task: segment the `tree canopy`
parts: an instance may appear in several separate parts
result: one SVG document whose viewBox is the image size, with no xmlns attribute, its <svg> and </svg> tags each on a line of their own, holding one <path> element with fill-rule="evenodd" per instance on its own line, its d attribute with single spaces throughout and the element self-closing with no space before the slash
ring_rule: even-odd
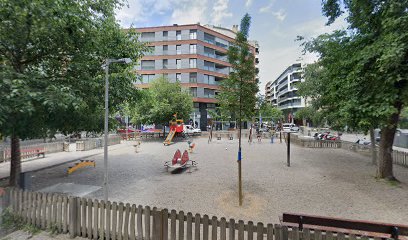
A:
<svg viewBox="0 0 408 240">
<path fill-rule="evenodd" d="M 355 129 L 366 130 L 373 127 L 381 127 L 382 136 L 380 144 L 380 160 L 377 175 L 382 178 L 393 178 L 391 151 L 395 132 L 401 110 L 408 101 L 408 20 L 408 1 L 391 0 L 387 1 L 373 0 L 352 1 L 328 0 L 323 2 L 323 14 L 328 17 L 328 24 L 333 23 L 343 12 L 348 14 L 347 21 L 349 25 L 348 30 L 339 30 L 329 34 L 323 34 L 305 43 L 305 50 L 319 54 L 319 61 L 308 66 L 305 73 L 306 82 L 299 87 L 302 94 L 311 98 L 314 107 L 323 111 L 330 125 L 336 128 L 341 128 L 347 125 Z"/>
<path fill-rule="evenodd" d="M 101 66 L 107 58 L 118 58 L 129 57 L 135 62 L 139 59 L 146 48 L 144 44 L 140 43 L 135 31 L 123 32 L 114 17 L 114 10 L 122 4 L 116 0 L 97 1 L 89 0 L 68 1 L 26 0 L 17 1 L 11 0 L 2 0 L 0 4 L 0 77 L 0 103 L 0 132 L 6 136 L 11 136 L 16 145 L 12 145 L 12 164 L 20 162 L 17 150 L 19 139 L 42 137 L 49 131 L 61 131 L 65 133 L 84 130 L 96 131 L 103 129 L 103 122 L 104 72 Z M 125 66 L 117 64 L 110 67 L 110 108 L 114 109 L 125 100 L 131 101 L 138 95 L 133 86 L 134 76 L 132 72 L 132 66 Z M 12 183 L 15 178 L 16 171 L 11 178 Z"/>
<path fill-rule="evenodd" d="M 166 124 L 172 119 L 174 114 L 177 114 L 177 118 L 186 120 L 188 119 L 193 107 L 192 97 L 187 90 L 182 88 L 179 82 L 170 83 L 168 79 L 163 77 L 159 77 L 153 81 L 148 89 L 141 91 L 142 96 L 138 102 L 128 105 L 128 112 L 131 117 L 132 122 L 146 124 Z"/>
</svg>

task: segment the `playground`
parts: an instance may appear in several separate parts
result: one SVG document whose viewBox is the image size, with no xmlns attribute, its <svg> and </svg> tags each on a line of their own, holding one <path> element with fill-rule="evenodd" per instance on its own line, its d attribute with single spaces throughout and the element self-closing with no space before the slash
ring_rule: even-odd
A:
<svg viewBox="0 0 408 240">
<path fill-rule="evenodd" d="M 218 140 L 214 138 L 211 143 L 207 143 L 207 137 L 190 138 L 196 146 L 189 155 L 190 159 L 196 161 L 197 166 L 191 169 L 183 169 L 175 173 L 168 171 L 164 165 L 166 161 L 171 161 L 178 148 L 182 153 L 190 147 L 186 140 L 178 138 L 168 146 L 163 146 L 163 140 L 159 141 L 142 142 L 136 154 L 135 146 L 136 142 L 124 142 L 122 146 L 109 152 L 109 200 L 120 201 L 172 209 L 202 213 L 230 218 L 277 223 L 279 215 L 285 212 L 312 214 L 325 216 L 398 223 L 405 224 L 408 220 L 408 176 L 406 168 L 395 166 L 395 175 L 402 183 L 394 185 L 374 179 L 374 167 L 370 165 L 370 158 L 341 149 L 308 149 L 292 145 L 291 167 L 286 167 L 286 144 L 278 141 L 272 144 L 267 139 L 249 144 L 245 138 L 243 144 L 243 158 L 242 162 L 244 201 L 242 208 L 238 207 L 237 188 L 237 165 L 236 161 L 238 141 L 225 138 Z M 78 185 L 78 189 L 94 189 L 85 196 L 103 199 L 103 192 L 100 187 L 103 181 L 103 154 L 87 158 L 96 162 L 96 167 L 84 167 L 68 175 L 66 171 L 71 164 L 63 165 L 38 172 L 34 175 L 32 190 L 50 189 L 53 185 Z"/>
</svg>

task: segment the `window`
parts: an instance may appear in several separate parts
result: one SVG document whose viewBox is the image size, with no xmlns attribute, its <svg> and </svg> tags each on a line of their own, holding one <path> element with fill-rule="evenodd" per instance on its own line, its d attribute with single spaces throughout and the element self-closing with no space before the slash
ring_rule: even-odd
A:
<svg viewBox="0 0 408 240">
<path fill-rule="evenodd" d="M 181 69 L 181 59 L 176 59 L 176 67 L 177 69 Z"/>
<path fill-rule="evenodd" d="M 181 31 L 176 31 L 176 38 L 177 40 L 181 40 Z"/>
<path fill-rule="evenodd" d="M 144 51 L 145 55 L 154 55 L 155 51 L 155 47 L 153 46 L 149 46 L 147 47 L 148 49 L 145 53 Z"/>
<path fill-rule="evenodd" d="M 163 38 L 167 38 L 168 36 L 168 31 L 163 31 Z"/>
<path fill-rule="evenodd" d="M 204 68 L 205 70 L 214 71 L 215 69 L 215 64 L 211 62 L 205 61 L 204 62 Z"/>
<path fill-rule="evenodd" d="M 207 84 L 211 84 L 211 85 L 215 84 L 215 77 L 210 75 L 204 75 L 204 83 Z"/>
<path fill-rule="evenodd" d="M 176 73 L 176 81 L 181 81 L 181 73 Z"/>
<path fill-rule="evenodd" d="M 192 83 L 196 83 L 197 81 L 197 73 L 190 73 L 189 76 L 189 82 Z"/>
<path fill-rule="evenodd" d="M 168 54 L 168 45 L 163 45 L 163 54 Z"/>
<path fill-rule="evenodd" d="M 190 39 L 197 39 L 197 30 L 190 30 Z"/>
<path fill-rule="evenodd" d="M 192 68 L 196 68 L 196 65 L 197 59 L 189 59 L 189 67 Z"/>
<path fill-rule="evenodd" d="M 155 77 L 155 75 L 153 74 L 143 74 L 142 77 L 142 83 L 147 83 L 152 82 Z"/>
<path fill-rule="evenodd" d="M 168 73 L 164 73 L 162 74 L 163 78 L 168 79 Z"/>
<path fill-rule="evenodd" d="M 163 59 L 162 65 L 163 63 L 163 69 L 168 69 L 168 59 Z"/>
<path fill-rule="evenodd" d="M 197 45 L 195 44 L 190 44 L 190 54 L 196 54 L 197 52 Z"/>
<path fill-rule="evenodd" d="M 210 98 L 214 97 L 214 90 L 210 89 L 204 88 L 204 95 L 206 98 Z"/>
<path fill-rule="evenodd" d="M 215 108 L 215 104 L 213 103 L 207 103 L 207 108 Z"/>
<path fill-rule="evenodd" d="M 155 61 L 153 60 L 142 60 L 141 63 L 141 70 L 154 70 L 155 68 Z"/>
<path fill-rule="evenodd" d="M 176 45 L 176 54 L 179 54 L 177 55 L 181 54 L 181 45 Z"/>
<path fill-rule="evenodd" d="M 199 103 L 198 102 L 194 102 L 193 105 L 194 108 L 199 108 Z M 199 116 L 199 113 L 198 114 Z"/>
<path fill-rule="evenodd" d="M 190 88 L 190 93 L 193 97 L 197 97 L 197 88 Z"/>
<path fill-rule="evenodd" d="M 142 33 L 141 34 L 141 40 L 144 41 L 154 41 L 155 39 L 155 32 L 144 32 Z"/>
</svg>

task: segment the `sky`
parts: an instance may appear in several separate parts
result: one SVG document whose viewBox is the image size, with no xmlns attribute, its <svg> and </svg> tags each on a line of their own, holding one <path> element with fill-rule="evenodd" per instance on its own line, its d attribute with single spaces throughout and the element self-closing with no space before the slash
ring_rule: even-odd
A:
<svg viewBox="0 0 408 240">
<path fill-rule="evenodd" d="M 245 13 L 249 13 L 252 18 L 249 36 L 250 40 L 257 40 L 259 44 L 259 62 L 260 93 L 264 95 L 264 87 L 267 82 L 275 80 L 287 67 L 296 62 L 309 63 L 315 61 L 318 57 L 311 55 L 302 55 L 302 49 L 299 42 L 294 41 L 298 35 L 310 39 L 323 33 L 347 27 L 343 17 L 330 26 L 326 26 L 327 19 L 321 13 L 321 0 L 128 0 L 127 4 L 116 11 L 116 16 L 122 27 L 127 28 L 131 26 L 136 27 L 163 26 L 163 25 L 200 23 L 202 25 L 208 24 L 230 28 L 234 25 L 239 23 Z"/>
</svg>

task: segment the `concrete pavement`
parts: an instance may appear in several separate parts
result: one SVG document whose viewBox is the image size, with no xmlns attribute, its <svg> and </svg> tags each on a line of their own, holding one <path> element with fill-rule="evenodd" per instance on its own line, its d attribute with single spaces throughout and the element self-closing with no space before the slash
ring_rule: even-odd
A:
<svg viewBox="0 0 408 240">
<path fill-rule="evenodd" d="M 52 167 L 79 160 L 85 158 L 97 155 L 103 154 L 103 148 L 97 148 L 99 149 L 94 149 L 87 151 L 63 152 L 54 153 L 46 154 L 44 158 L 39 158 L 28 161 L 22 161 L 22 172 L 36 171 Z M 1 163 L 0 164 L 0 179 L 8 178 L 10 175 L 10 161 Z M 109 146 L 108 151 L 113 151 L 124 147 L 128 145 L 127 143 L 120 144 Z"/>
</svg>

